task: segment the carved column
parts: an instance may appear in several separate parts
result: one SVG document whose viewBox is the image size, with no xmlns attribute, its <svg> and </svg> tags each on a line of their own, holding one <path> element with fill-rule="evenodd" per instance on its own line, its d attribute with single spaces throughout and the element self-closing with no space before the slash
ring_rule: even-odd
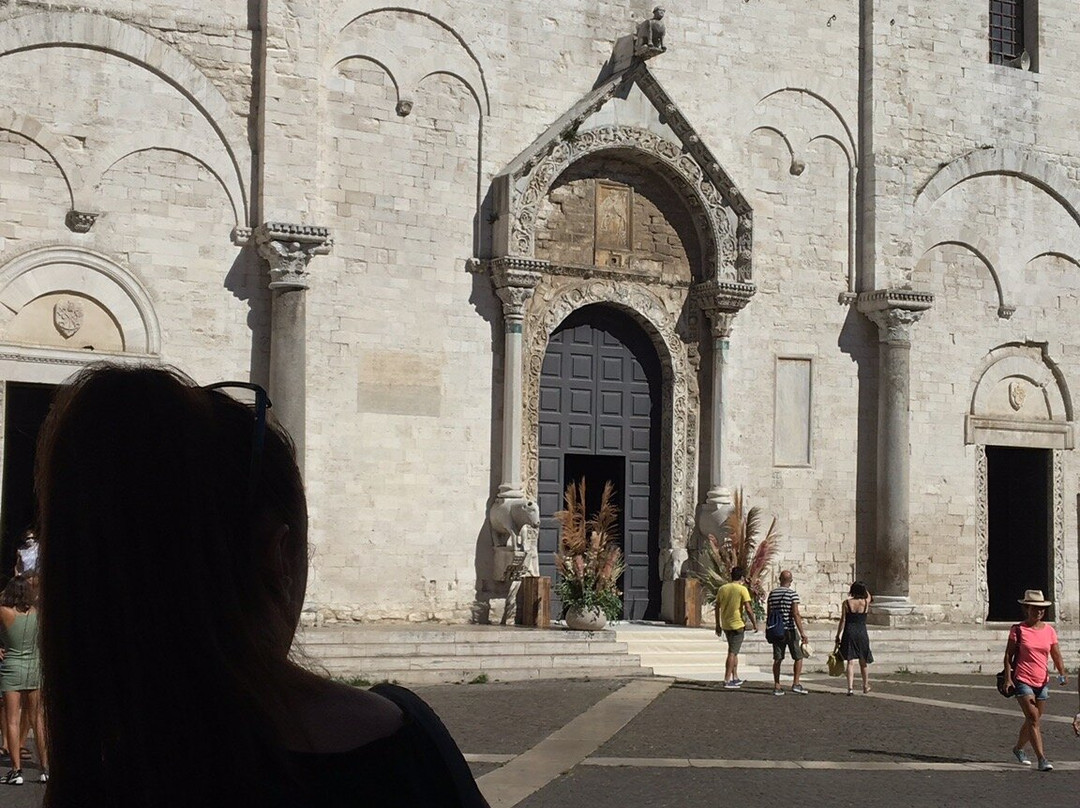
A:
<svg viewBox="0 0 1080 808">
<path fill-rule="evenodd" d="M 495 549 L 495 576 L 498 581 L 514 576 L 525 563 L 526 550 L 521 528 L 532 524 L 518 525 L 526 511 L 535 512 L 535 505 L 527 500 L 523 490 L 521 472 L 522 463 L 524 394 L 523 373 L 523 326 L 526 307 L 542 277 L 537 270 L 542 264 L 533 260 L 506 258 L 493 261 L 490 268 L 493 285 L 502 304 L 504 324 L 504 371 L 502 413 L 503 420 L 501 470 L 501 483 L 489 516 L 494 535 Z M 509 534 L 504 536 L 497 528 L 510 527 Z"/>
<path fill-rule="evenodd" d="M 877 454 L 876 587 L 874 593 L 874 612 L 888 616 L 909 614 L 915 608 L 909 597 L 910 487 L 910 339 L 912 327 L 932 304 L 932 295 L 906 290 L 882 290 L 859 295 L 858 309 L 879 327 L 879 361 Z"/>
<path fill-rule="evenodd" d="M 717 534 L 732 502 L 732 495 L 725 472 L 727 429 L 725 409 L 725 398 L 728 391 L 728 356 L 735 315 L 745 307 L 756 290 L 753 284 L 716 281 L 697 284 L 692 291 L 694 297 L 709 320 L 712 338 L 712 385 L 711 440 L 707 454 L 709 458 L 709 488 L 704 505 L 698 511 L 698 527 L 702 535 Z"/>
<path fill-rule="evenodd" d="M 333 246 L 328 228 L 269 222 L 258 226 L 253 232 L 251 238 L 259 253 L 269 264 L 272 300 L 269 393 L 275 417 L 289 432 L 296 446 L 297 461 L 302 471 L 304 466 L 306 399 L 306 292 L 309 287 L 308 265 L 313 256 L 328 254 Z"/>
</svg>

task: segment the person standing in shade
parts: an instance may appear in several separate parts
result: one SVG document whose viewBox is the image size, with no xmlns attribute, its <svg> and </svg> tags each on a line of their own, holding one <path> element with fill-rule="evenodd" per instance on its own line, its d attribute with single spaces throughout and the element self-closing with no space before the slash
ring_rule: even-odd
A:
<svg viewBox="0 0 1080 808">
<path fill-rule="evenodd" d="M 1054 766 L 1046 758 L 1041 731 L 1041 720 L 1049 694 L 1048 658 L 1052 658 L 1059 675 L 1059 684 L 1066 685 L 1067 678 L 1055 628 L 1042 620 L 1051 602 L 1045 599 L 1041 590 L 1026 590 L 1024 598 L 1018 601 L 1022 605 L 1025 619 L 1011 628 L 1004 659 L 1005 689 L 1014 688 L 1014 695 L 1020 706 L 1025 718 L 1012 754 L 1021 765 L 1030 766 L 1031 762 L 1023 749 L 1029 742 L 1037 757 L 1039 771 L 1052 771 Z"/>
<path fill-rule="evenodd" d="M 25 779 L 23 775 L 20 724 L 24 711 L 28 714 L 34 729 L 36 746 L 41 767 L 39 778 L 41 782 L 48 782 L 48 752 L 40 697 L 41 679 L 38 646 L 38 613 L 35 593 L 29 579 L 17 575 L 8 584 L 0 595 L 0 630 L 3 640 L 3 653 L 0 665 L 0 687 L 5 707 L 6 735 L 10 745 L 11 769 L 0 780 L 1 784 L 22 785 Z"/>
<path fill-rule="evenodd" d="M 750 592 L 743 582 L 744 570 L 737 566 L 731 569 L 731 581 L 718 589 L 714 608 L 717 637 L 723 634 L 727 641 L 728 649 L 725 665 L 724 688 L 735 689 L 741 686 L 742 680 L 738 678 L 738 656 L 745 634 L 746 623 L 749 622 L 755 633 L 758 629 L 755 616 L 752 609 Z"/>
<path fill-rule="evenodd" d="M 847 693 L 850 697 L 853 693 L 854 679 L 854 663 L 858 660 L 861 676 L 863 693 L 869 693 L 871 689 L 868 680 L 868 665 L 874 662 L 866 626 L 866 620 L 872 597 L 864 583 L 857 581 L 851 585 L 847 598 L 843 601 L 836 639 L 841 657 L 846 661 Z"/>
<path fill-rule="evenodd" d="M 799 608 L 799 595 L 792 587 L 793 575 L 788 569 L 780 573 L 779 586 L 770 591 L 767 600 L 767 612 L 771 615 L 778 612 L 784 626 L 785 634 L 783 642 L 772 642 L 773 654 L 774 696 L 782 696 L 784 692 L 780 684 L 780 670 L 786 652 L 790 652 L 794 665 L 792 692 L 801 695 L 809 693 L 800 682 L 803 665 L 803 656 L 800 645 L 807 642 L 807 636 Z"/>
</svg>

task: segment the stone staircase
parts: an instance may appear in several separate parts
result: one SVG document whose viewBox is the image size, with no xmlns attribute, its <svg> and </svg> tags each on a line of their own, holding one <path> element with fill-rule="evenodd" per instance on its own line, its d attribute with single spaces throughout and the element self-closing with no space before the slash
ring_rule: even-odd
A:
<svg viewBox="0 0 1080 808">
<path fill-rule="evenodd" d="M 868 627 L 875 660 L 875 675 L 898 672 L 950 674 L 995 673 L 1000 670 L 1008 631 L 1008 624 L 972 625 L 943 624 L 906 627 Z M 624 623 L 613 627 L 617 637 L 645 667 L 653 668 L 654 674 L 703 681 L 722 681 L 727 644 L 709 628 L 687 628 L 656 624 Z M 747 635 L 740 655 L 739 670 L 741 678 L 771 678 L 772 652 L 762 633 Z M 836 624 L 809 624 L 807 630 L 815 653 L 804 665 L 805 672 L 826 672 L 826 657 L 832 651 Z M 1080 627 L 1058 627 L 1059 641 L 1067 667 L 1074 671 L 1080 662 L 1077 651 L 1080 646 Z M 783 669 L 790 674 L 790 662 Z"/>
<path fill-rule="evenodd" d="M 388 680 L 408 684 L 468 682 L 484 676 L 489 682 L 546 678 L 610 678 L 647 676 L 651 674 L 617 637 L 615 631 L 577 632 L 559 626 L 548 629 L 497 626 L 418 624 L 350 624 L 301 629 L 297 647 L 300 661 L 315 669 L 343 679 L 361 679 L 373 682 Z"/>
<path fill-rule="evenodd" d="M 708 628 L 690 628 L 648 623 L 619 623 L 600 632 L 575 632 L 556 625 L 548 629 L 494 626 L 421 624 L 348 624 L 303 629 L 299 639 L 300 656 L 313 668 L 341 678 L 421 684 L 473 681 L 479 677 L 499 681 L 551 678 L 611 678 L 656 675 L 702 681 L 722 680 L 727 645 Z M 876 676 L 898 672 L 953 674 L 992 674 L 1000 670 L 1008 624 L 972 625 L 945 624 L 910 627 L 869 627 Z M 743 679 L 763 680 L 771 677 L 772 651 L 761 633 L 748 635 L 740 655 L 739 672 Z M 825 672 L 836 623 L 809 624 L 808 631 L 816 654 L 804 665 L 807 673 Z M 1065 664 L 1074 671 L 1080 663 L 1080 626 L 1057 627 Z M 791 675 L 787 662 L 784 675 Z"/>
</svg>

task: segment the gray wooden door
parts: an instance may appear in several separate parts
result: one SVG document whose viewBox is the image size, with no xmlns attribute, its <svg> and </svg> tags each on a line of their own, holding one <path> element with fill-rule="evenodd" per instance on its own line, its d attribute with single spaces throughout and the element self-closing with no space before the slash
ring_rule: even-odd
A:
<svg viewBox="0 0 1080 808">
<path fill-rule="evenodd" d="M 604 306 L 590 306 L 573 313 L 551 336 L 541 372 L 539 411 L 539 465 L 538 498 L 541 516 L 538 548 L 541 574 L 555 577 L 553 555 L 557 548 L 558 528 L 552 515 L 563 506 L 563 492 L 570 481 L 585 477 L 591 516 L 606 480 L 611 480 L 616 488 L 616 503 L 620 508 L 619 533 L 627 564 L 622 584 L 625 619 L 652 619 L 660 616 L 659 547 L 659 473 L 661 374 L 657 353 L 645 332 L 626 315 Z"/>
</svg>

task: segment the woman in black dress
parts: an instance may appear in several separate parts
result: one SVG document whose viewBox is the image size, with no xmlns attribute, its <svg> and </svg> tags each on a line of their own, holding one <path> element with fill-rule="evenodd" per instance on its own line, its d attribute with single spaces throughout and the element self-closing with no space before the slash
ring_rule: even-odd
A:
<svg viewBox="0 0 1080 808">
<path fill-rule="evenodd" d="M 858 659 L 864 693 L 869 693 L 871 689 L 868 682 L 868 664 L 873 662 L 866 625 L 866 617 L 872 598 L 866 586 L 861 582 L 855 582 L 850 587 L 847 599 L 843 601 L 836 639 L 841 657 L 847 662 L 846 670 L 849 696 L 853 694 L 854 676 L 854 663 Z"/>
</svg>

